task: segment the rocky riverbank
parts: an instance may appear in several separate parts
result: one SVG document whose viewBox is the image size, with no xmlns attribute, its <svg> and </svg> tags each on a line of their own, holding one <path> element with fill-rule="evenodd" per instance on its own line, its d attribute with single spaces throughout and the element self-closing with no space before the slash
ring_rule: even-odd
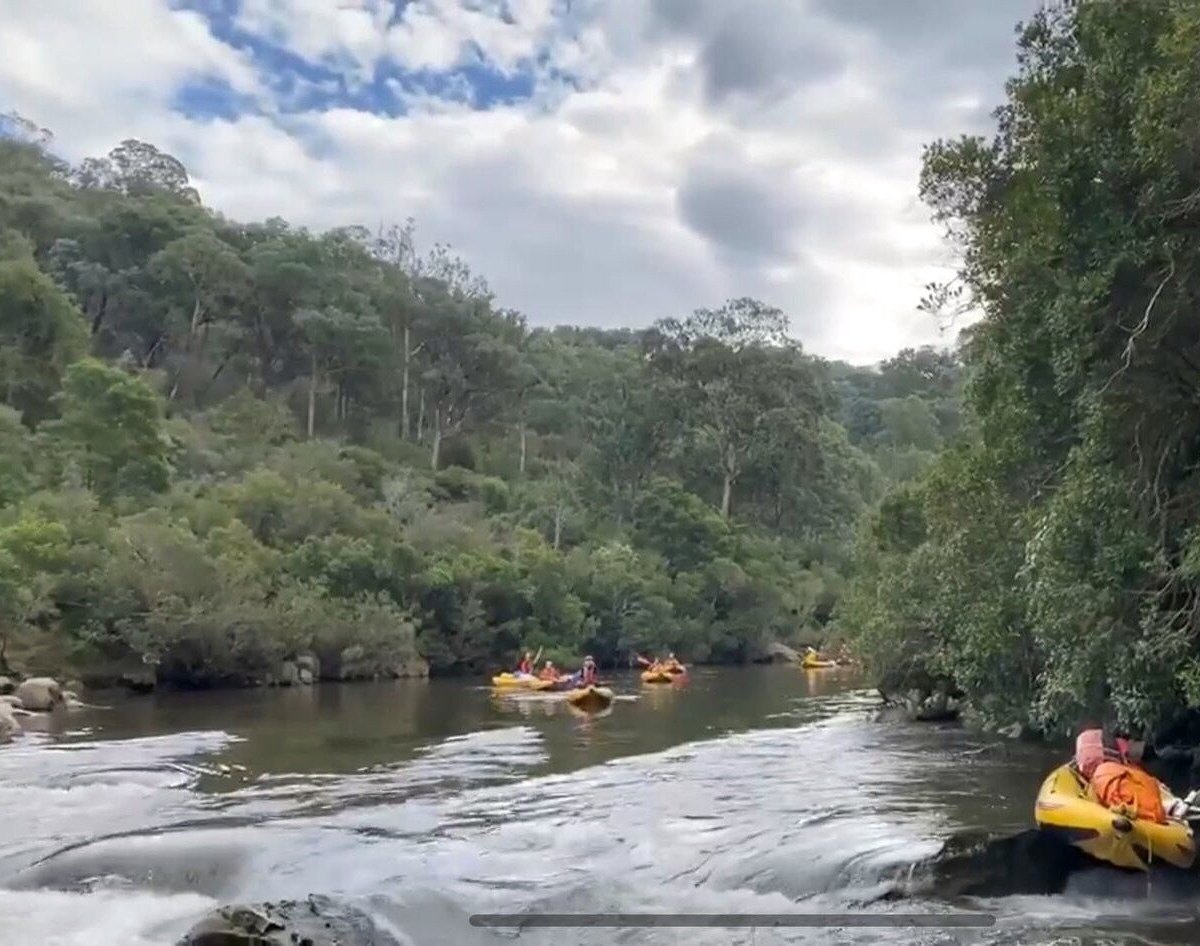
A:
<svg viewBox="0 0 1200 946">
<path fill-rule="evenodd" d="M 0 743 L 7 743 L 24 734 L 21 720 L 61 711 L 68 711 L 85 707 L 75 690 L 65 689 L 51 677 L 36 677 L 20 680 L 7 676 L 0 676 Z"/>
</svg>

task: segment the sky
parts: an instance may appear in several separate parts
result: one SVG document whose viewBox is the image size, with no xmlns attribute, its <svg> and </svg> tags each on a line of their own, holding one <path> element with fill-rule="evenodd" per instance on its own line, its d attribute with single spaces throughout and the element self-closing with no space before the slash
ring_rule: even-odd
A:
<svg viewBox="0 0 1200 946">
<path fill-rule="evenodd" d="M 987 131 L 1015 62 L 1014 27 L 1039 5 L 1033 0 L 0 0 L 0 112 L 13 110 L 54 132 L 53 150 L 71 161 L 105 153 L 126 137 L 150 141 L 184 161 L 206 204 L 236 219 L 284 218 L 315 229 L 356 223 L 372 228 L 413 217 L 421 243 L 447 242 L 486 278 L 501 305 L 521 310 L 532 323 L 637 327 L 739 296 L 755 296 L 788 312 L 794 335 L 815 354 L 867 364 L 913 344 L 952 344 L 957 330 L 916 309 L 926 284 L 952 274 L 956 259 L 916 194 L 922 146 L 938 137 Z"/>
</svg>

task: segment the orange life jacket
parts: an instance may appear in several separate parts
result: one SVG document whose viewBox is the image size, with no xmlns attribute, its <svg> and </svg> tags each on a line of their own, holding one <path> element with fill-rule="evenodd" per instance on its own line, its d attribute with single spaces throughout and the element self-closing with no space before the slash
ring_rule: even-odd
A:
<svg viewBox="0 0 1200 946">
<path fill-rule="evenodd" d="M 1109 809 L 1125 808 L 1132 817 L 1165 824 L 1168 819 L 1163 805 L 1160 784 L 1153 776 L 1136 766 L 1106 759 L 1097 766 L 1091 778 L 1091 785 L 1098 801 Z"/>
</svg>

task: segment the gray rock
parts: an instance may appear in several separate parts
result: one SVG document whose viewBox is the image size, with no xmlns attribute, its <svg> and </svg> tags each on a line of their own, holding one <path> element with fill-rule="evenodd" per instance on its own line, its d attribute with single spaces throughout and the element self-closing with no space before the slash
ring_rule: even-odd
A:
<svg viewBox="0 0 1200 946">
<path fill-rule="evenodd" d="M 14 694 L 8 695 L 0 695 L 0 704 L 5 704 L 14 709 L 24 709 L 22 701 Z"/>
<path fill-rule="evenodd" d="M 276 678 L 278 685 L 285 686 L 291 686 L 296 685 L 299 681 L 299 671 L 295 662 L 288 660 L 282 662 L 277 673 Z"/>
<path fill-rule="evenodd" d="M 423 679 L 429 677 L 429 667 L 428 662 L 421 658 L 415 658 L 408 660 L 402 661 L 393 668 L 393 677 L 400 679 Z"/>
<path fill-rule="evenodd" d="M 178 946 L 306 946 L 401 946 L 395 938 L 379 929 L 367 913 L 326 897 L 313 895 L 306 900 L 251 905 L 222 907 L 200 921 L 179 942 Z"/>
<path fill-rule="evenodd" d="M 298 669 L 302 671 L 307 670 L 315 680 L 320 678 L 320 661 L 314 654 L 301 654 L 295 658 L 295 663 Z"/>
<path fill-rule="evenodd" d="M 301 685 L 312 685 L 314 681 L 313 673 L 307 668 L 300 668 L 298 672 L 298 680 Z"/>
<path fill-rule="evenodd" d="M 57 682 L 51 678 L 45 677 L 27 679 L 17 687 L 16 694 L 25 709 L 36 711 L 48 711 L 53 709 L 64 702 L 63 691 Z"/>
<path fill-rule="evenodd" d="M 796 650 L 780 642 L 774 642 L 766 648 L 767 655 L 774 661 L 797 663 L 801 661 L 801 656 Z"/>
<path fill-rule="evenodd" d="M 17 686 L 17 682 L 8 676 L 0 676 L 0 695 L 6 695 L 14 693 Z"/>
<path fill-rule="evenodd" d="M 0 703 L 0 744 L 7 743 L 21 734 L 21 729 L 11 706 L 7 703 Z"/>
</svg>

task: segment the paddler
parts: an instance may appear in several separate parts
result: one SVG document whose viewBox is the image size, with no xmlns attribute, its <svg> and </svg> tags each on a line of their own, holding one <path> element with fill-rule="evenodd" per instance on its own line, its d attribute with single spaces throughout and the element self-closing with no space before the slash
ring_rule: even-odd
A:
<svg viewBox="0 0 1200 946">
<path fill-rule="evenodd" d="M 596 663 L 591 655 L 585 657 L 580 671 L 578 675 L 580 686 L 586 686 L 596 685 L 597 680 L 597 672 Z"/>
<path fill-rule="evenodd" d="M 663 665 L 663 667 L 667 672 L 676 673 L 684 672 L 684 667 L 677 659 L 674 653 L 670 652 L 667 659 Z"/>
<path fill-rule="evenodd" d="M 1076 740 L 1075 765 L 1079 772 L 1089 783 L 1097 801 L 1111 810 L 1122 812 L 1134 818 L 1163 823 L 1171 819 L 1180 820 L 1186 816 L 1198 793 L 1194 791 L 1180 799 L 1141 766 L 1146 750 L 1145 742 L 1131 737 L 1129 733 L 1121 731 L 1110 734 L 1096 726 L 1082 730 Z"/>
<path fill-rule="evenodd" d="M 538 675 L 539 679 L 546 681 L 557 682 L 559 679 L 559 673 L 551 661 L 547 660 Z"/>
<path fill-rule="evenodd" d="M 534 668 L 534 660 L 531 651 L 525 651 L 524 655 L 519 663 L 517 667 L 517 674 L 522 675 L 532 675 Z"/>
</svg>

